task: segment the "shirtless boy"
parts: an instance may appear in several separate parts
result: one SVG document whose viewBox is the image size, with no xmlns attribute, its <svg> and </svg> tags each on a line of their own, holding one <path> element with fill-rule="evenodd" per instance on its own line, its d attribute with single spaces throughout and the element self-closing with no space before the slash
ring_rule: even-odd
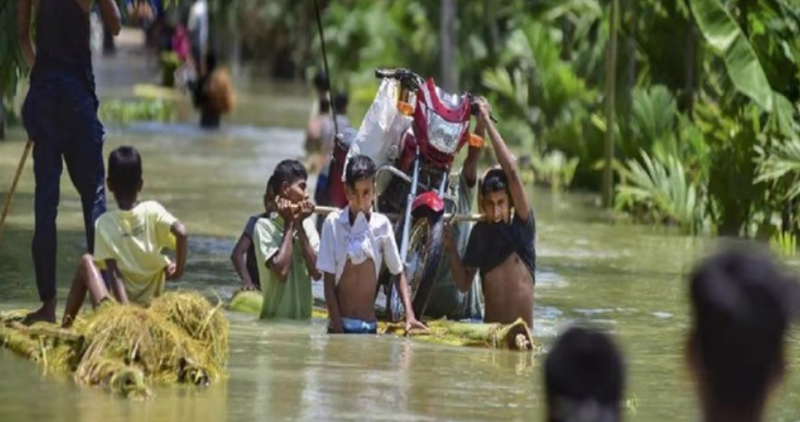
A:
<svg viewBox="0 0 800 422">
<path fill-rule="evenodd" d="M 408 284 L 403 271 L 403 266 L 395 240 L 392 226 L 386 216 L 372 211 L 372 205 L 375 192 L 376 165 L 368 156 L 359 155 L 352 158 L 347 165 L 345 173 L 346 192 L 348 206 L 329 215 L 323 223 L 320 246 L 317 261 L 317 268 L 323 275 L 326 301 L 330 318 L 329 333 L 372 334 L 377 333 L 377 321 L 374 308 L 379 272 L 384 263 L 393 275 L 399 275 L 396 282 L 406 313 L 406 333 L 413 328 L 427 330 L 415 317 L 410 301 Z"/>
<path fill-rule="evenodd" d="M 485 302 L 484 322 L 512 323 L 520 317 L 533 329 L 533 308 L 535 275 L 535 221 L 512 155 L 490 118 L 490 107 L 483 97 L 479 102 L 479 119 L 487 130 L 501 169 L 493 168 L 488 171 L 480 185 L 480 206 L 486 218 L 473 227 L 463 259 L 458 259 L 458 252 L 449 226 L 447 230 L 447 244 L 449 260 L 455 282 L 461 291 L 468 291 L 476 273 L 480 271 Z"/>
</svg>

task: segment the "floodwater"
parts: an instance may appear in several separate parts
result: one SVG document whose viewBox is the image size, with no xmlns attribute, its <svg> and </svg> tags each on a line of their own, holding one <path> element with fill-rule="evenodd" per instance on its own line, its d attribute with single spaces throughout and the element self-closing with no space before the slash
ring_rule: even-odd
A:
<svg viewBox="0 0 800 422">
<path fill-rule="evenodd" d="M 249 315 L 231 314 L 231 355 L 228 380 L 207 388 L 180 387 L 156 388 L 156 398 L 144 402 L 121 399 L 98 388 L 77 387 L 68 376 L 41 373 L 39 366 L 0 349 L 0 421 L 58 420 L 63 421 L 289 421 L 334 420 L 439 421 L 543 421 L 540 359 L 527 354 L 431 345 L 393 337 L 328 337 L 320 320 L 309 324 L 262 322 Z M 677 236 L 655 228 L 608 224 L 589 198 L 536 190 L 531 192 L 538 219 L 538 259 L 535 340 L 548 347 L 558 330 L 575 320 L 587 320 L 615 332 L 628 359 L 631 406 L 626 420 L 637 421 L 690 420 L 698 417 L 692 385 L 682 359 L 687 322 L 686 274 L 694 261 L 713 247 L 713 240 Z M 244 103 L 228 125 L 219 133 L 203 133 L 192 121 L 173 124 L 139 123 L 123 130 L 109 129 L 107 151 L 121 144 L 135 145 L 143 155 L 145 176 L 143 198 L 159 200 L 188 226 L 191 238 L 187 276 L 171 287 L 191 288 L 228 298 L 239 283 L 227 258 L 248 216 L 258 211 L 267 177 L 279 159 L 302 156 L 302 131 L 277 127 L 299 125 L 306 119 L 309 101 L 303 89 L 285 89 L 278 92 L 263 84 L 257 89 L 240 89 Z M 28 162 L 0 248 L 0 309 L 33 308 L 37 301 L 30 256 L 33 178 Z M 59 223 L 59 298 L 63 301 L 83 243 L 79 202 L 67 176 L 63 176 Z M 768 421 L 800 421 L 800 375 L 796 374 L 799 342 L 794 336 L 790 343 L 790 374 L 772 402 Z M 151 77 L 143 69 L 130 68 L 135 60 L 122 54 L 97 72 L 102 98 L 126 96 L 131 79 Z M 10 142 L 0 144 L 0 202 L 5 202 L 5 192 L 23 147 L 23 132 L 15 131 Z M 129 69 L 123 76 L 110 77 L 121 62 Z"/>
</svg>

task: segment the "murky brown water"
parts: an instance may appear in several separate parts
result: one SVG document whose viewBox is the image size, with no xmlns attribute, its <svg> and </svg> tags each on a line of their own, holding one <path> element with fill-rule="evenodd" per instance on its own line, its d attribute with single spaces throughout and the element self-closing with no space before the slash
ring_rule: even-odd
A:
<svg viewBox="0 0 800 422">
<path fill-rule="evenodd" d="M 125 401 L 95 388 L 78 388 L 68 376 L 42 375 L 38 366 L 0 349 L 0 422 L 38 420 L 81 421 L 238 421 L 365 420 L 422 421 L 542 420 L 540 368 L 530 355 L 419 344 L 393 337 L 330 337 L 324 334 L 324 321 L 302 324 L 262 322 L 249 315 L 232 314 L 230 375 L 227 381 L 204 390 L 180 387 L 156 389 L 157 398 L 146 402 Z M 691 385 L 681 359 L 683 338 L 688 323 L 684 274 L 695 259 L 713 245 L 711 240 L 675 236 L 658 229 L 607 224 L 587 198 L 535 190 L 532 198 L 539 221 L 536 326 L 536 341 L 549 345 L 559 327 L 581 318 L 612 329 L 619 336 L 630 363 L 630 394 L 638 402 L 628 421 L 690 420 L 697 416 Z M 308 103 L 294 87 L 277 92 L 264 85 L 242 93 L 243 105 L 226 128 L 212 135 L 199 131 L 192 122 L 171 125 L 139 124 L 123 131 L 110 129 L 107 151 L 120 144 L 133 144 L 143 153 L 145 176 L 144 197 L 159 200 L 188 226 L 191 234 L 189 268 L 185 279 L 174 286 L 194 288 L 228 297 L 238 282 L 227 257 L 248 216 L 260 210 L 261 196 L 269 173 L 280 159 L 302 155 L 302 133 L 296 130 L 263 128 L 268 125 L 295 126 L 307 117 Z M 36 299 L 29 249 L 32 226 L 32 174 L 29 162 L 4 237 L 0 243 L 0 309 L 34 307 Z M 63 299 L 82 244 L 80 203 L 65 174 L 59 218 L 59 294 Z M 792 373 L 772 404 L 769 421 L 800 421 L 800 375 Z M 17 130 L 9 143 L 0 143 L 0 202 L 5 201 L 5 192 L 22 149 L 23 134 Z M 98 79 L 103 84 L 130 84 L 134 76 L 110 78 L 101 69 Z M 102 97 L 130 95 L 125 87 L 101 90 Z M 790 344 L 793 370 L 798 369 L 798 341 L 795 337 Z"/>
</svg>

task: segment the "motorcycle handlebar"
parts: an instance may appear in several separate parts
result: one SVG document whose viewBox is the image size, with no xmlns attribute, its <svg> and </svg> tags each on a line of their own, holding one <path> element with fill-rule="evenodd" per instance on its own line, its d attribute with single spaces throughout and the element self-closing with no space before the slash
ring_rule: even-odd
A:
<svg viewBox="0 0 800 422">
<path fill-rule="evenodd" d="M 402 84 L 406 84 L 416 90 L 423 83 L 423 79 L 415 73 L 405 68 L 377 68 L 375 71 L 376 78 L 381 79 L 390 78 L 399 80 Z M 466 92 L 466 94 L 470 103 L 470 111 L 473 116 L 477 116 L 479 112 L 476 96 Z M 490 119 L 495 123 L 497 123 L 497 119 L 492 115 L 490 115 Z"/>
<path fill-rule="evenodd" d="M 398 80 L 406 89 L 417 91 L 423 83 L 423 78 L 408 69 L 400 68 L 379 68 L 375 70 L 375 78 L 382 79 L 389 78 Z"/>
</svg>

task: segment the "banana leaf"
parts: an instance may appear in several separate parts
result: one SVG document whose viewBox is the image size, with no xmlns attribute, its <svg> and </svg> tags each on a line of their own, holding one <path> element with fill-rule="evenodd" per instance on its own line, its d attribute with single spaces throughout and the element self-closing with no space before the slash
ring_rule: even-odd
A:
<svg viewBox="0 0 800 422">
<path fill-rule="evenodd" d="M 779 93 L 774 91 L 770 85 L 765 72 L 749 40 L 725 6 L 720 0 L 690 0 L 690 6 L 696 22 L 703 35 L 715 54 L 723 59 L 729 78 L 738 92 L 750 98 L 764 111 L 773 115 L 778 128 L 784 135 L 791 135 L 796 125 L 793 119 L 794 110 L 790 101 Z"/>
<path fill-rule="evenodd" d="M 729 76 L 737 91 L 749 97 L 767 112 L 773 112 L 774 100 L 773 94 L 765 73 L 749 41 L 737 23 L 720 0 L 690 0 L 690 6 L 696 22 L 708 44 L 712 47 L 712 51 L 723 59 Z"/>
</svg>

